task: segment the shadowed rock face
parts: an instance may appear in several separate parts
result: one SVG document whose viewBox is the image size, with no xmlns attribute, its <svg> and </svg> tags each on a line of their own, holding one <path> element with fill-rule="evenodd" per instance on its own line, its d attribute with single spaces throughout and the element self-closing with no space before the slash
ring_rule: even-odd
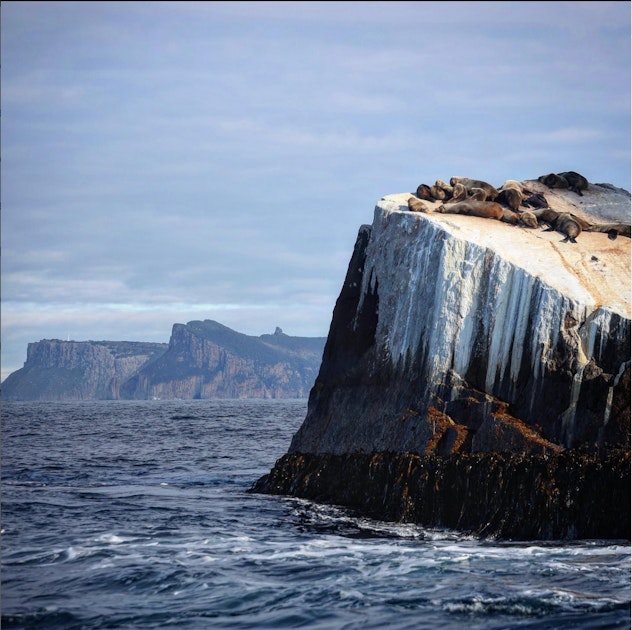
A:
<svg viewBox="0 0 632 630">
<path fill-rule="evenodd" d="M 406 520 L 461 529 L 485 535 L 521 538 L 630 537 L 629 509 L 622 529 L 610 519 L 597 516 L 601 499 L 611 495 L 610 509 L 618 503 L 629 505 L 630 487 L 625 455 L 630 449 L 630 363 L 629 242 L 618 242 L 616 256 L 606 235 L 591 235 L 565 252 L 551 236 L 485 219 L 408 212 L 407 195 L 393 195 L 378 202 L 373 224 L 360 229 L 345 281 L 337 301 L 319 375 L 311 391 L 306 419 L 294 436 L 287 453 L 268 476 L 255 485 L 256 491 L 288 493 L 348 505 L 381 518 Z M 405 460 L 418 472 L 398 486 Z M 583 507 L 570 509 L 559 497 L 577 491 L 569 505 Z M 418 482 L 442 474 L 450 483 Z M 482 492 L 491 497 L 486 507 L 475 507 Z M 599 269 L 583 263 L 593 256 L 604 264 Z M 395 503 L 383 500 L 387 487 Z M 458 505 L 460 517 L 449 516 Z"/>
</svg>

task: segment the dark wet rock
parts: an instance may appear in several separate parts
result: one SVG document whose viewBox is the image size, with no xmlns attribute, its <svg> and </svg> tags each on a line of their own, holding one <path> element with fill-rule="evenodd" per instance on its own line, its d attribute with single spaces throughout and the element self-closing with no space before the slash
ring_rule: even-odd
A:
<svg viewBox="0 0 632 630">
<path fill-rule="evenodd" d="M 448 528 L 477 536 L 519 540 L 630 539 L 630 452 L 614 452 L 603 458 L 574 451 L 566 451 L 553 456 L 516 454 L 507 456 L 495 453 L 457 454 L 444 457 L 434 455 L 424 456 L 406 453 L 345 454 L 285 454 L 269 473 L 252 486 L 251 492 L 288 495 L 344 506 L 370 517 L 385 520 L 416 523 L 428 527 Z"/>
</svg>

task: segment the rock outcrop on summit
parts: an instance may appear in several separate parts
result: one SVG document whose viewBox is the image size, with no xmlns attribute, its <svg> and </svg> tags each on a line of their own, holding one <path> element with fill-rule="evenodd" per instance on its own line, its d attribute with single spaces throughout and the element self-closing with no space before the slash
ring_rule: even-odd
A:
<svg viewBox="0 0 632 630">
<path fill-rule="evenodd" d="M 411 211 L 410 192 L 385 196 L 376 206 L 372 225 L 362 225 L 334 313 L 321 367 L 310 395 L 306 418 L 273 470 L 255 483 L 251 491 L 293 495 L 346 505 L 376 518 L 415 521 L 428 526 L 453 528 L 475 534 L 505 538 L 630 538 L 630 240 L 584 230 L 576 243 L 562 243 L 560 233 L 473 216 L 437 213 L 434 209 L 445 200 L 424 199 L 426 211 Z M 587 184 L 580 195 L 569 189 L 552 189 L 535 179 L 520 183 L 529 195 L 543 195 L 549 207 L 581 217 L 591 223 L 630 224 L 630 193 L 607 185 Z"/>
</svg>

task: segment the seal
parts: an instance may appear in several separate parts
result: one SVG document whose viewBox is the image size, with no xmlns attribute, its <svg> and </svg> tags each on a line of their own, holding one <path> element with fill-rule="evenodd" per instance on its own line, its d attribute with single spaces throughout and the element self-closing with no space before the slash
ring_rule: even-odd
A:
<svg viewBox="0 0 632 630">
<path fill-rule="evenodd" d="M 574 192 L 581 196 L 583 196 L 582 190 L 586 190 L 588 187 L 588 180 L 583 176 L 578 173 L 573 171 L 558 173 L 558 175 L 566 179 L 569 185 L 569 189 Z"/>
<path fill-rule="evenodd" d="M 435 200 L 437 200 L 442 201 L 446 199 L 446 192 L 440 187 L 436 185 L 432 185 L 431 187 L 430 185 L 430 193 Z"/>
<path fill-rule="evenodd" d="M 532 213 L 536 218 L 538 222 L 545 222 L 552 226 L 562 214 L 566 214 L 579 225 L 582 230 L 587 231 L 597 231 L 593 229 L 594 225 L 578 216 L 567 212 L 561 213 L 551 208 L 544 208 L 542 209 L 532 211 Z"/>
<path fill-rule="evenodd" d="M 588 187 L 588 181 L 585 177 L 574 171 L 568 171 L 555 174 L 551 173 L 547 175 L 540 176 L 537 180 L 551 188 L 569 189 L 581 196 L 583 196 L 582 190 L 586 190 Z"/>
<path fill-rule="evenodd" d="M 434 198 L 431 193 L 430 186 L 424 184 L 420 184 L 417 188 L 416 192 L 416 196 L 420 199 L 430 201 L 434 201 Z"/>
<path fill-rule="evenodd" d="M 458 183 L 462 183 L 469 191 L 473 188 L 482 188 L 487 194 L 487 200 L 494 201 L 499 193 L 495 187 L 485 181 L 479 180 L 456 176 L 453 176 L 450 180 L 450 185 L 454 186 Z"/>
<path fill-rule="evenodd" d="M 503 215 L 501 219 L 503 221 L 509 223 L 513 225 L 517 225 L 520 221 L 520 215 L 512 210 L 508 208 L 503 208 Z"/>
<path fill-rule="evenodd" d="M 608 233 L 608 239 L 615 240 L 619 234 L 620 235 L 630 238 L 632 229 L 631 224 L 621 223 L 605 223 L 601 224 L 591 224 L 589 228 L 584 228 L 585 231 Z"/>
<path fill-rule="evenodd" d="M 566 238 L 561 242 L 566 242 L 577 243 L 576 238 L 582 233 L 582 227 L 580 223 L 574 215 L 565 212 L 563 213 L 559 213 L 557 218 L 551 223 L 551 227 L 546 231 L 558 231 L 566 235 Z"/>
<path fill-rule="evenodd" d="M 517 212 L 525 197 L 522 184 L 515 180 L 507 180 L 499 190 L 499 194 L 495 201 L 506 205 L 515 212 Z"/>
<path fill-rule="evenodd" d="M 453 189 L 452 201 L 455 202 L 463 201 L 467 198 L 468 192 L 466 187 L 462 183 L 457 183 Z"/>
<path fill-rule="evenodd" d="M 442 189 L 446 194 L 446 199 L 451 198 L 452 198 L 453 194 L 453 187 L 439 179 L 438 178 L 435 182 L 435 186 L 436 186 Z"/>
<path fill-rule="evenodd" d="M 447 213 L 462 214 L 486 218 L 501 220 L 504 214 L 502 206 L 496 202 L 488 201 L 471 200 L 467 200 L 449 204 L 443 204 L 438 207 L 436 211 L 440 213 Z"/>
<path fill-rule="evenodd" d="M 528 196 L 524 201 L 526 205 L 531 207 L 538 208 L 543 208 L 548 207 L 548 203 L 546 199 L 542 193 L 533 193 Z"/>
<path fill-rule="evenodd" d="M 556 220 L 559 214 L 558 212 L 549 207 L 547 207 L 532 211 L 532 213 L 535 217 L 538 222 L 542 222 L 551 223 Z"/>
<path fill-rule="evenodd" d="M 549 173 L 550 174 L 538 177 L 538 181 L 542 183 L 552 189 L 568 189 L 569 185 L 568 181 L 563 177 L 557 174 Z"/>
<path fill-rule="evenodd" d="M 524 188 L 522 183 L 516 180 L 506 180 L 504 184 L 501 186 L 500 190 L 513 189 L 517 190 L 521 193 L 525 193 Z"/>
<path fill-rule="evenodd" d="M 426 205 L 419 198 L 412 196 L 408 200 L 408 207 L 410 212 L 416 212 L 427 213 L 428 209 Z"/>
<path fill-rule="evenodd" d="M 538 222 L 536 217 L 533 212 L 529 211 L 524 211 L 519 214 L 521 224 L 522 223 L 525 226 L 531 228 L 538 228 Z"/>
<path fill-rule="evenodd" d="M 473 187 L 470 191 L 471 195 L 467 198 L 470 200 L 477 201 L 487 201 L 487 194 L 485 190 L 481 188 Z"/>
</svg>

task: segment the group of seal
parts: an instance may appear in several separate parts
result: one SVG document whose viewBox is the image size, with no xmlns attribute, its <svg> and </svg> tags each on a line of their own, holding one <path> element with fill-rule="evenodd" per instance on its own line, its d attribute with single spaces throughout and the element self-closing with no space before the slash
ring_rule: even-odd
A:
<svg viewBox="0 0 632 630">
<path fill-rule="evenodd" d="M 530 212 L 538 222 L 548 223 L 549 227 L 546 231 L 557 231 L 567 235 L 563 242 L 576 243 L 576 238 L 580 235 L 582 231 L 607 233 L 609 239 L 614 240 L 619 235 L 631 237 L 631 225 L 623 223 L 591 223 L 569 212 L 558 212 L 550 208 L 546 208 Z"/>
<path fill-rule="evenodd" d="M 409 211 L 426 213 L 430 211 L 424 201 L 434 202 L 439 201 L 443 202 L 434 210 L 439 213 L 463 214 L 499 220 L 515 225 L 531 228 L 536 228 L 543 224 L 549 225 L 547 231 L 558 231 L 565 235 L 563 242 L 575 243 L 582 231 L 602 232 L 607 233 L 610 239 L 616 239 L 618 235 L 631 237 L 631 225 L 623 223 L 611 223 L 593 224 L 569 212 L 559 212 L 550 207 L 546 198 L 542 193 L 527 190 L 523 183 L 513 180 L 507 180 L 501 187 L 497 188 L 482 180 L 453 176 L 449 185 L 438 179 L 434 185 L 420 184 L 416 190 L 416 194 L 408 199 Z M 573 171 L 556 174 L 551 174 L 539 177 L 538 181 L 551 188 L 565 188 L 582 195 L 582 190 L 588 189 L 588 182 L 586 178 Z"/>
<path fill-rule="evenodd" d="M 519 211 L 521 205 L 528 207 L 541 207 L 536 205 L 531 206 L 528 201 L 527 192 L 521 183 L 514 180 L 508 180 L 499 189 L 483 180 L 456 176 L 452 176 L 449 185 L 441 180 L 436 180 L 434 185 L 421 184 L 417 189 L 415 197 L 411 197 L 408 202 L 409 210 L 417 212 L 427 212 L 428 208 L 422 201 L 440 201 L 444 202 L 435 210 L 441 213 L 468 214 L 486 218 L 491 218 L 504 221 L 514 225 L 523 222 L 523 213 Z M 526 225 L 533 225 L 531 220 Z"/>
<path fill-rule="evenodd" d="M 551 173 L 539 177 L 538 181 L 546 185 L 551 189 L 569 189 L 581 196 L 583 196 L 582 190 L 586 190 L 588 187 L 588 181 L 585 177 L 574 171 L 569 171 L 555 174 Z"/>
</svg>

